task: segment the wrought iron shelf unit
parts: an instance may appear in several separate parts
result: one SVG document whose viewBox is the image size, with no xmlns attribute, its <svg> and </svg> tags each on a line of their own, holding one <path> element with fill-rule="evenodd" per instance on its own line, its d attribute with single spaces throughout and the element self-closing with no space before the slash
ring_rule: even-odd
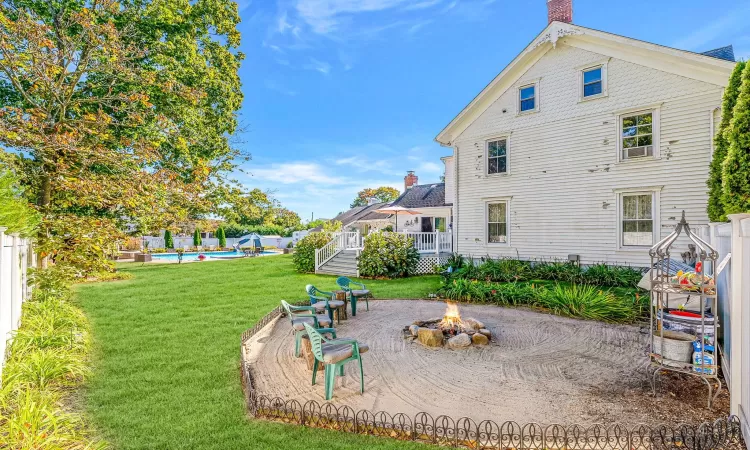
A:
<svg viewBox="0 0 750 450">
<path fill-rule="evenodd" d="M 698 377 L 708 385 L 708 407 L 710 408 L 720 392 L 722 385 L 719 375 L 718 343 L 716 340 L 719 324 L 717 287 L 713 277 L 706 275 L 707 269 L 715 270 L 718 252 L 691 230 L 683 211 L 681 220 L 670 235 L 660 241 L 650 249 L 651 263 L 650 348 L 651 367 L 654 371 L 651 379 L 654 395 L 656 395 L 657 377 L 661 371 L 670 371 Z M 701 320 L 696 317 L 692 325 L 703 356 L 698 364 L 693 361 L 689 362 L 665 358 L 665 331 L 669 310 L 679 306 L 686 296 L 697 300 Z M 692 276 L 689 290 L 680 284 L 672 265 L 671 250 L 680 237 L 687 238 L 695 247 L 700 267 Z M 708 365 L 705 351 L 707 345 L 711 345 L 715 350 L 712 363 Z M 712 382 L 716 384 L 715 393 Z M 707 309 L 711 313 L 707 317 Z"/>
</svg>

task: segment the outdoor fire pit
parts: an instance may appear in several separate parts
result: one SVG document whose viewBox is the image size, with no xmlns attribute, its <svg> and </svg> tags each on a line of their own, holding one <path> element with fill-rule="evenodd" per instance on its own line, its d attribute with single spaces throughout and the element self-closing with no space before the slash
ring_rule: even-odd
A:
<svg viewBox="0 0 750 450">
<path fill-rule="evenodd" d="M 428 347 L 441 347 L 445 345 L 451 348 L 465 348 L 474 345 L 488 345 L 492 337 L 491 333 L 480 320 L 472 318 L 462 319 L 460 315 L 458 305 L 451 302 L 446 302 L 446 311 L 443 317 L 421 321 L 416 321 L 403 329 L 405 338 L 415 340 Z"/>
</svg>

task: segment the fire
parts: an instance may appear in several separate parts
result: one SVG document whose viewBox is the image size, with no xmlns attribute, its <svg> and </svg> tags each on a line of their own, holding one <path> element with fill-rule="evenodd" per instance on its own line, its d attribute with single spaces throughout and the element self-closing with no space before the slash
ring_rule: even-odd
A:
<svg viewBox="0 0 750 450">
<path fill-rule="evenodd" d="M 450 328 L 457 327 L 463 324 L 462 323 L 459 311 L 457 304 L 450 302 L 446 302 L 446 311 L 442 320 L 441 325 Z"/>
</svg>

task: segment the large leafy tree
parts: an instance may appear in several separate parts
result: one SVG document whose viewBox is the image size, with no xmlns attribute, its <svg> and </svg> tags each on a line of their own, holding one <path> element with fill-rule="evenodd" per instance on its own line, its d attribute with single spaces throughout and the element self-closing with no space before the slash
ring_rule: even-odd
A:
<svg viewBox="0 0 750 450">
<path fill-rule="evenodd" d="M 107 268 L 104 258 L 115 241 L 122 221 L 146 229 L 156 229 L 211 210 L 208 193 L 227 185 L 222 175 L 232 168 L 238 153 L 231 148 L 227 138 L 237 127 L 235 114 L 242 100 L 237 72 L 242 55 L 236 51 L 239 42 L 237 6 L 231 0 L 161 1 L 65 0 L 5 0 L 0 6 L 0 145 L 13 152 L 1 152 L 2 159 L 16 170 L 42 215 L 39 249 L 59 260 L 68 260 L 87 271 Z"/>
<path fill-rule="evenodd" d="M 746 62 L 740 62 L 735 67 L 724 93 L 722 108 L 722 117 L 717 134 L 714 139 L 714 154 L 710 165 L 709 178 L 707 182 L 709 189 L 709 197 L 707 211 L 711 221 L 718 222 L 727 220 L 722 199 L 723 183 L 722 167 L 730 147 L 729 138 L 730 125 L 742 82 L 742 75 Z"/>
<path fill-rule="evenodd" d="M 742 80 L 727 136 L 729 143 L 729 150 L 722 166 L 723 189 L 722 202 L 726 214 L 750 212 L 750 64 L 746 64 L 742 72 Z"/>
<path fill-rule="evenodd" d="M 350 206 L 352 208 L 360 206 L 364 206 L 368 204 L 369 199 L 374 198 L 381 202 L 391 202 L 395 200 L 400 196 L 400 192 L 394 188 L 386 186 L 375 188 L 366 188 L 360 191 Z"/>
</svg>

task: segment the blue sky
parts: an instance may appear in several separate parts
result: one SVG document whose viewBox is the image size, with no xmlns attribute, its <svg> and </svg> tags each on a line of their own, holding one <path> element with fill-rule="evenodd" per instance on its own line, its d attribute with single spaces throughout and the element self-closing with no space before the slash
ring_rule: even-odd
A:
<svg viewBox="0 0 750 450">
<path fill-rule="evenodd" d="M 245 99 L 239 116 L 244 130 L 236 136 L 237 145 L 253 156 L 236 177 L 249 188 L 271 190 L 276 198 L 303 217 L 329 218 L 346 208 L 361 188 L 388 185 L 402 189 L 405 170 L 416 170 L 421 183 L 437 182 L 442 172 L 440 157 L 451 153 L 432 141 L 440 130 L 546 26 L 546 0 L 240 0 L 242 45 L 246 58 L 240 71 Z M 574 23 L 651 42 L 699 52 L 733 43 L 737 57 L 750 57 L 750 3 L 746 0 L 630 0 L 626 2 L 574 0 Z"/>
</svg>

